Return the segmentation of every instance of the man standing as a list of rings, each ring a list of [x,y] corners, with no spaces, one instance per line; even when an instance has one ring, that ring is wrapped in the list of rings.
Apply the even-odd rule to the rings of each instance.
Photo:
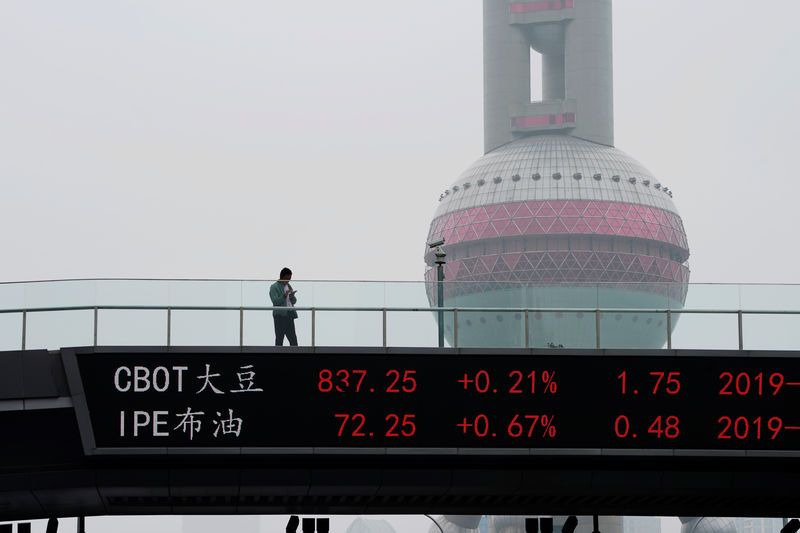
[[[287,338],[291,346],[297,346],[297,340],[294,321],[298,316],[294,309],[273,309],[273,315],[275,334],[275,346],[282,346],[284,336]],[[284,267],[280,272],[279,280],[272,284],[269,290],[269,297],[274,307],[293,307],[296,302],[295,292],[289,283],[292,276],[292,271],[288,268]]]

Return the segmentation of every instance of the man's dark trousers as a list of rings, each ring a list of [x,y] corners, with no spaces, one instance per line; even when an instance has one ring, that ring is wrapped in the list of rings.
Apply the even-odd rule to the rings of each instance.
[[[295,328],[294,319],[287,315],[288,316],[273,316],[275,333],[275,346],[283,346],[283,342],[284,336],[288,339],[290,346],[298,346]]]

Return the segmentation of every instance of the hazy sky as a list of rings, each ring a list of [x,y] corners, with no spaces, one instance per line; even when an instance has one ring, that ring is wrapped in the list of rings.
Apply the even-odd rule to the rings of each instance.
[[[299,2],[228,0],[0,0],[0,281],[84,277],[273,278],[284,264],[292,267],[298,279],[422,279],[425,236],[439,195],[482,151],[482,9],[479,0],[407,0],[400,2],[306,0]],[[742,0],[614,0],[616,146],[643,162],[672,191],[689,237],[693,282],[797,282],[797,194],[800,129],[799,3],[794,0],[755,3]]]
[[[331,1],[84,0],[58,1],[0,0],[0,240],[2,281],[74,277],[180,277],[271,278],[286,264],[302,279],[421,279],[425,237],[439,195],[482,151],[482,10],[479,0]],[[673,192],[689,236],[693,282],[796,282],[796,142],[800,138],[798,2],[775,0],[764,6],[741,0],[614,0],[616,146],[643,162]]]

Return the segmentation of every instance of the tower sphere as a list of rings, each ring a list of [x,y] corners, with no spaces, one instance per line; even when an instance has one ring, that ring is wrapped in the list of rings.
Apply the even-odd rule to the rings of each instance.
[[[618,149],[562,134],[542,134],[521,138],[491,151],[472,164],[442,195],[429,231],[428,242],[444,237],[447,251],[445,305],[464,307],[559,308],[682,308],[689,278],[687,237],[670,194],[642,164]],[[521,346],[525,339],[521,313],[459,312],[459,346]],[[595,315],[556,312],[530,314],[531,346],[559,345],[595,347]],[[605,346],[661,347],[666,339],[665,315],[642,313],[605,313],[601,318],[601,336]],[[426,281],[436,282],[436,269],[427,270]],[[428,251],[426,261],[432,268],[434,256]],[[446,334],[453,343],[452,323]],[[428,293],[434,305],[435,289]]]

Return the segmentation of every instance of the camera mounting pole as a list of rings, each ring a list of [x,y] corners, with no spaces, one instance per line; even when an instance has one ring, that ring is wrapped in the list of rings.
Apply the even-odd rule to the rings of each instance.
[[[428,243],[429,247],[433,250],[435,257],[435,263],[437,266],[437,307],[442,308],[444,297],[444,288],[443,284],[444,278],[444,274],[443,267],[446,262],[445,260],[446,254],[442,248],[445,242],[444,238],[442,238]],[[444,347],[444,311],[438,311],[438,344],[440,348]]]

